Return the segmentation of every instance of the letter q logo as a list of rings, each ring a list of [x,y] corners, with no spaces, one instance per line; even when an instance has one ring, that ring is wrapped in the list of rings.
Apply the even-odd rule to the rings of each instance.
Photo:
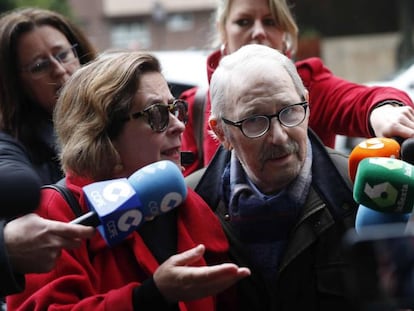
[[[123,214],[119,219],[117,223],[118,227],[119,230],[123,232],[131,232],[141,224],[143,217],[142,213],[138,210],[130,210]]]
[[[109,201],[110,202],[116,202],[121,198],[127,198],[131,195],[132,191],[130,185],[125,182],[118,181],[111,183],[104,188],[102,194],[105,200]]]
[[[170,192],[165,195],[161,202],[160,207],[161,212],[165,213],[171,210],[176,207],[183,202],[183,198],[180,193],[174,192]]]

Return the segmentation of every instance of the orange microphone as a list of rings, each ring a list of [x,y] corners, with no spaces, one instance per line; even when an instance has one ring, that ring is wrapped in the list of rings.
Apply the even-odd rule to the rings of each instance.
[[[349,156],[348,165],[348,171],[350,179],[354,182],[358,166],[361,161],[366,158],[373,157],[387,157],[399,159],[400,155],[400,147],[399,143],[395,140],[390,138],[385,138],[383,137],[379,138],[375,137],[363,141],[356,146],[351,152]]]

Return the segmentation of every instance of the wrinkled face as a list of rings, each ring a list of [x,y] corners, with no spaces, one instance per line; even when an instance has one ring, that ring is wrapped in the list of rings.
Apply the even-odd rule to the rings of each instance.
[[[58,30],[50,26],[40,26],[31,31],[24,34],[19,38],[17,46],[21,82],[23,86],[24,91],[31,100],[39,105],[47,112],[52,113],[56,103],[58,92],[64,83],[80,66],[79,59],[72,57],[71,45],[65,36]],[[52,56],[57,56],[69,60],[65,63],[61,63]],[[71,54],[65,54],[66,51]]]
[[[225,25],[225,32],[223,35],[223,43],[226,43],[226,50],[228,54],[232,53],[241,47],[248,44],[261,44],[283,51],[283,42],[284,32],[280,30],[276,20],[272,16],[267,0],[232,0],[232,1]]]
[[[167,129],[162,132],[153,131],[148,121],[147,115],[126,122],[120,134],[114,141],[115,148],[118,150],[124,170],[122,176],[129,176],[142,167],[157,161],[166,160],[171,160],[181,167],[180,162],[181,136],[185,128],[185,124],[169,112],[169,123]],[[135,95],[133,104],[130,112],[131,114],[142,111],[148,107],[155,104],[170,104],[174,99],[164,78],[159,72],[150,72],[142,75],[140,82],[140,87]]]
[[[223,135],[218,137],[224,145],[232,147],[249,177],[262,192],[268,194],[281,190],[289,184],[299,173],[306,158],[308,113],[303,122],[294,127],[288,128],[281,125],[277,118],[272,118],[269,131],[262,136],[255,138],[249,138],[243,135],[239,128],[228,124],[220,123],[224,127]],[[267,71],[263,68],[257,70],[258,75],[245,75],[234,84],[230,85],[232,97],[227,102],[224,117],[235,122],[252,116],[277,114],[284,107],[304,101],[296,91],[289,75],[285,70]]]

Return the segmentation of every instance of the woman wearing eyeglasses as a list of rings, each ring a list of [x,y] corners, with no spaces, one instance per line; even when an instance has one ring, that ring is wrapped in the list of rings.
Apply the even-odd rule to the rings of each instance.
[[[46,10],[34,8],[26,8],[5,12],[0,19],[0,129],[5,133],[17,139],[26,149],[28,158],[44,184],[55,182],[63,177],[58,160],[55,145],[52,115],[60,89],[69,77],[82,65],[95,58],[96,52],[81,30],[60,14]],[[7,151],[10,146],[6,141],[0,139],[1,158],[7,156]]]
[[[186,200],[175,209],[146,222],[119,244],[108,247],[99,233],[76,250],[64,250],[54,269],[50,273],[28,275],[26,279],[26,291],[19,295],[10,296],[7,301],[9,310],[44,310],[51,306],[63,310],[184,310],[191,311],[216,310],[217,304],[225,310],[237,310],[236,306],[228,305],[222,297],[231,298],[232,284],[249,275],[250,271],[227,262],[228,244],[219,222],[214,214],[195,192],[189,189]],[[181,135],[184,130],[187,117],[187,106],[184,101],[174,99],[162,74],[158,60],[151,55],[143,52],[119,52],[102,56],[77,71],[62,89],[54,115],[59,145],[62,151],[60,157],[66,176],[66,184],[78,199],[84,213],[88,211],[82,187],[98,181],[127,177],[146,165],[163,160],[171,161],[180,168]],[[43,189],[38,214],[62,221],[69,221],[74,218],[72,211],[55,190]],[[226,295],[214,296],[224,290]]]

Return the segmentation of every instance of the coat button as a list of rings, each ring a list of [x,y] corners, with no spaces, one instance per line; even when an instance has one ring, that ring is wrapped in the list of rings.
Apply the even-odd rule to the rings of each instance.
[[[224,216],[224,220],[228,222],[229,220],[230,222],[230,215],[229,214],[225,214]]]

